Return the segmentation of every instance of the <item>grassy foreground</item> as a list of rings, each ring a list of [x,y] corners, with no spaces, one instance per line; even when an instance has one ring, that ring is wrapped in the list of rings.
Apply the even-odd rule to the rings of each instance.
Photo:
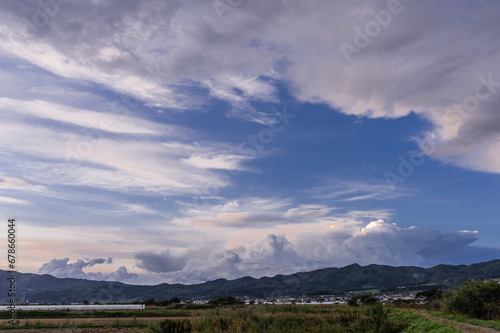
[[[85,328],[85,332],[92,332],[91,328],[121,328],[129,327],[136,328],[138,332],[176,333],[191,332],[256,332],[341,332],[401,332],[405,333],[420,332],[460,332],[453,323],[466,319],[458,317],[448,318],[453,320],[444,323],[421,316],[423,313],[431,316],[444,318],[449,315],[439,312],[434,312],[409,309],[401,309],[389,307],[378,304],[354,307],[346,305],[245,305],[222,306],[214,308],[186,310],[159,308],[142,311],[141,316],[135,317],[139,313],[124,311],[101,311],[95,312],[71,311],[63,313],[56,312],[52,317],[47,311],[38,313],[30,311],[30,321],[15,326],[3,324],[0,329],[17,328],[35,330],[43,328],[51,328],[55,332],[65,331],[69,328],[81,329]],[[496,328],[498,323],[494,321],[482,321],[473,323]],[[113,320],[106,324],[97,324],[98,318],[109,318]],[[91,318],[90,323],[77,323],[77,318]],[[162,318],[149,323],[142,321],[149,317]],[[49,318],[58,318],[61,322],[57,324],[48,322]],[[131,315],[138,319],[125,321],[126,316],[131,319]],[[26,312],[23,317],[28,317]]]
[[[352,307],[345,305],[312,306],[302,305],[258,305],[242,307],[223,308],[216,310],[208,310],[200,317],[181,320],[165,320],[151,325],[150,329],[154,332],[162,333],[169,332],[236,332],[326,332],[402,332],[406,333],[415,332],[461,332],[456,329],[443,324],[400,309],[386,308],[379,303],[370,306]]]

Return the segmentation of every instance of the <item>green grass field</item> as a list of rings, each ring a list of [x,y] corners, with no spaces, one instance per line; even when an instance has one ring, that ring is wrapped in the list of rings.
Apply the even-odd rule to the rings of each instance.
[[[461,322],[499,329],[499,323],[494,321],[473,321],[460,317],[437,312],[424,311],[412,309],[402,309],[384,306],[379,303],[374,305],[354,307],[346,305],[243,305],[223,306],[212,308],[186,308],[158,307],[140,311],[31,311],[24,313],[19,312],[18,319],[24,318],[23,323],[13,326],[4,323],[0,328],[5,329],[13,328],[31,330],[49,328],[59,331],[69,328],[85,328],[85,332],[92,332],[92,328],[109,328],[109,332],[122,328],[136,328],[137,332],[173,332],[177,333],[186,332],[285,332],[289,333],[298,332],[398,332],[408,333],[415,332],[460,332],[457,328]],[[96,321],[100,318],[112,318],[107,324],[92,323],[92,319]],[[77,319],[90,318],[90,322],[79,323]],[[50,318],[58,318],[59,323],[49,323]],[[140,321],[141,319],[156,318],[153,322]],[[443,318],[443,322],[431,319],[436,317]],[[127,321],[123,319],[132,317],[136,319]]]

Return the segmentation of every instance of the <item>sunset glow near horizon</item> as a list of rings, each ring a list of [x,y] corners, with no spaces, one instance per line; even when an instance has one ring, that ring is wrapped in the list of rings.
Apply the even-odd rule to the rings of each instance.
[[[0,211],[6,225],[9,218],[16,218],[19,271],[85,279],[119,281],[132,284],[198,283],[219,278],[262,277],[353,264],[380,264],[430,267],[439,264],[467,264],[500,258],[498,242],[500,207],[500,47],[498,43],[500,2],[492,1],[374,1],[362,4],[342,1],[253,0],[175,1],[73,1],[69,0],[3,1],[0,7]]]

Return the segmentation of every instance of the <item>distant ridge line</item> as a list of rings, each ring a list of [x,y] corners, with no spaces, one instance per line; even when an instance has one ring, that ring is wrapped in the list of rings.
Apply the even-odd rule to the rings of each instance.
[[[428,268],[412,266],[395,266],[372,264],[364,266],[352,264],[339,268],[325,268],[307,272],[300,272],[288,275],[276,275],[272,277],[255,278],[247,276],[232,280],[220,279],[192,285],[162,283],[157,285],[132,285],[119,282],[98,281],[70,278],[57,278],[47,274],[17,273],[17,302],[44,303],[81,303],[86,300],[91,302],[112,303],[116,302],[127,303],[153,298],[157,300],[166,300],[177,296],[182,300],[214,299],[219,297],[234,296],[259,298],[302,295],[332,295],[364,290],[384,292],[389,292],[401,290],[421,290],[433,287],[451,288],[470,278],[481,279],[500,278],[500,259],[467,265],[455,265],[441,264]],[[8,289],[7,271],[0,270],[0,288]],[[5,303],[7,299],[7,293],[0,295],[0,302]]]

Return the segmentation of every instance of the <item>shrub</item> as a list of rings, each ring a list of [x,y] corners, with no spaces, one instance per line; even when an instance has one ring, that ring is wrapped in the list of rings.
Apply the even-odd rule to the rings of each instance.
[[[145,304],[146,306],[151,305],[155,305],[156,303],[153,298],[151,298],[140,302],[141,304]]]
[[[444,306],[443,301],[444,293],[441,289],[437,288],[433,288],[431,289],[419,292],[415,295],[416,298],[423,297],[425,298],[425,304],[427,305],[429,309],[434,310],[442,310]]]
[[[428,302],[439,299],[442,299],[444,294],[443,291],[437,288],[433,288],[431,289],[419,292],[415,295],[415,298],[424,297],[425,297],[426,301]]]
[[[456,289],[447,293],[445,297],[445,303],[448,311],[452,313],[469,316],[469,317],[488,320],[500,319],[500,283],[496,280],[474,281],[473,279],[469,279]]]
[[[172,304],[176,304],[180,303],[180,299],[177,297],[175,297],[169,300],[165,300],[156,302],[156,305],[159,306],[167,306]]]
[[[149,327],[153,332],[160,333],[188,333],[192,330],[190,321],[188,320],[177,321],[166,319],[159,323],[153,325]]]
[[[353,306],[358,306],[359,304],[366,305],[373,305],[379,302],[376,298],[370,295],[362,295],[358,296],[355,296],[348,300],[348,305]]]
[[[208,304],[217,305],[229,305],[244,304],[244,302],[237,298],[230,296],[228,296],[224,298],[220,298],[212,300],[209,301]]]

